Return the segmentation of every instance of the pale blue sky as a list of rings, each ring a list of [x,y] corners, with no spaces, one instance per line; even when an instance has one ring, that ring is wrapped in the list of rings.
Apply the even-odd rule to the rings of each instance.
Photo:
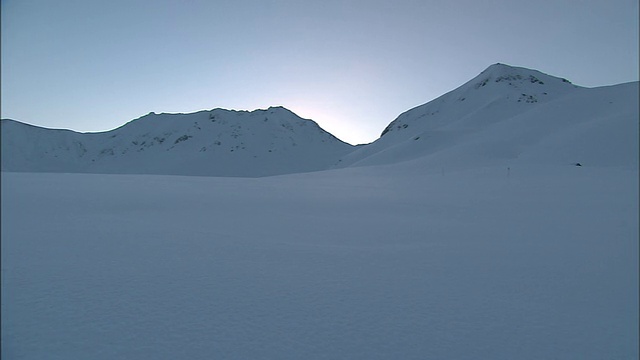
[[[495,62],[527,67],[568,79],[578,85],[592,87],[638,80],[638,0],[483,0],[436,1],[420,0],[214,0],[210,1],[130,0],[95,1],[91,0],[1,0],[1,69],[1,116],[41,126],[86,131],[109,130],[149,112],[189,112],[216,107],[249,110],[282,104],[304,118],[310,118],[341,139],[354,144],[374,141],[389,122],[402,112],[429,101],[463,84]]]

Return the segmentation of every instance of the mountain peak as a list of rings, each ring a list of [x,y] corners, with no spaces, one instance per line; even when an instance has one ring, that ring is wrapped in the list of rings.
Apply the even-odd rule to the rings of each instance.
[[[512,72],[525,70],[526,71],[533,71],[531,70],[526,68],[518,67],[502,63],[497,63],[493,64],[488,67],[483,71],[480,73],[510,73]]]
[[[365,147],[356,149],[341,160],[339,166],[386,164],[420,158],[434,159],[438,166],[467,161],[514,161],[521,158],[570,163],[575,159],[589,159],[591,163],[610,164],[637,164],[637,139],[624,133],[637,134],[637,99],[637,88],[623,86],[599,88],[582,88],[574,85],[565,79],[548,75],[539,71],[498,63],[490,66],[477,76],[461,86],[433,100],[402,113],[384,129],[380,138]],[[606,141],[601,133],[620,140],[611,146],[606,155],[596,144]],[[589,125],[589,121],[597,122],[599,126]]]
[[[292,111],[282,106],[270,106],[266,109],[257,109],[250,112],[253,113],[262,113],[266,112],[270,114],[274,114],[288,116],[293,116],[297,118],[301,118],[299,116]]]
[[[526,84],[545,85],[545,82],[554,83],[563,83],[566,85],[573,85],[569,80],[548,75],[536,70],[520,67],[513,66],[501,63],[498,63],[491,65],[483,71],[475,78],[471,82],[475,88],[479,88],[485,86],[491,81],[497,83],[505,83],[513,86],[516,84]]]
[[[433,129],[441,126],[455,124],[458,120],[463,120],[476,111],[486,112],[498,107],[504,112],[520,112],[520,106],[531,106],[535,104],[542,103],[571,92],[578,88],[565,79],[551,76],[536,70],[497,63],[487,68],[474,78],[458,88],[427,103],[406,111],[384,129],[381,136],[393,131],[397,133],[408,127],[410,123],[421,124],[420,127]]]

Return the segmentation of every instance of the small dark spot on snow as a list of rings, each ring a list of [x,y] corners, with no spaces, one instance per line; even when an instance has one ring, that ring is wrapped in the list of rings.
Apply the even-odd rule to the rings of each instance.
[[[188,140],[190,138],[191,138],[193,137],[188,135],[184,135],[175,140],[174,144],[176,144],[180,142]]]

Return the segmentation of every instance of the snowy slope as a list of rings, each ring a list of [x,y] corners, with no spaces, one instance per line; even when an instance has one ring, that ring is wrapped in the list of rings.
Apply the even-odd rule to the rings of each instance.
[[[352,150],[352,146],[341,141],[323,130],[314,121],[302,119],[283,107],[273,107],[266,110],[236,111],[217,109],[189,114],[149,114],[112,131],[100,133],[76,133],[72,131],[44,129],[8,120],[2,120],[2,167],[3,171],[168,174],[224,176],[243,176],[252,177],[319,170],[326,168],[341,156]]]
[[[512,167],[510,176],[499,166],[420,174],[407,162],[389,167],[364,167],[254,179],[236,178],[125,175],[2,173],[2,359],[560,359],[638,359],[638,172],[629,169],[548,165]]]
[[[378,140],[347,155],[339,162],[338,167],[388,164],[416,159],[424,165],[438,168],[488,164],[540,163],[563,164],[579,163],[598,166],[623,165],[638,168],[638,82],[607,87],[583,88],[573,85],[567,80],[550,76],[537,71],[496,63],[464,85],[430,102],[403,113],[386,128]],[[601,145],[604,140],[608,146]]]

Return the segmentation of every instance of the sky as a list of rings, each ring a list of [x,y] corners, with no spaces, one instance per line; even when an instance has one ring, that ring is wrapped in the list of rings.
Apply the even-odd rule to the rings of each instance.
[[[48,128],[62,128],[85,132],[110,130],[150,112],[189,112],[217,108],[250,110],[282,105],[304,118],[312,119],[341,140],[354,144],[371,142],[378,138],[383,129],[401,113],[459,87],[496,62],[529,68],[568,79],[577,85],[591,87],[639,81],[639,0],[484,0],[433,1],[425,0],[189,0],[59,0],[1,0],[1,116]]]

